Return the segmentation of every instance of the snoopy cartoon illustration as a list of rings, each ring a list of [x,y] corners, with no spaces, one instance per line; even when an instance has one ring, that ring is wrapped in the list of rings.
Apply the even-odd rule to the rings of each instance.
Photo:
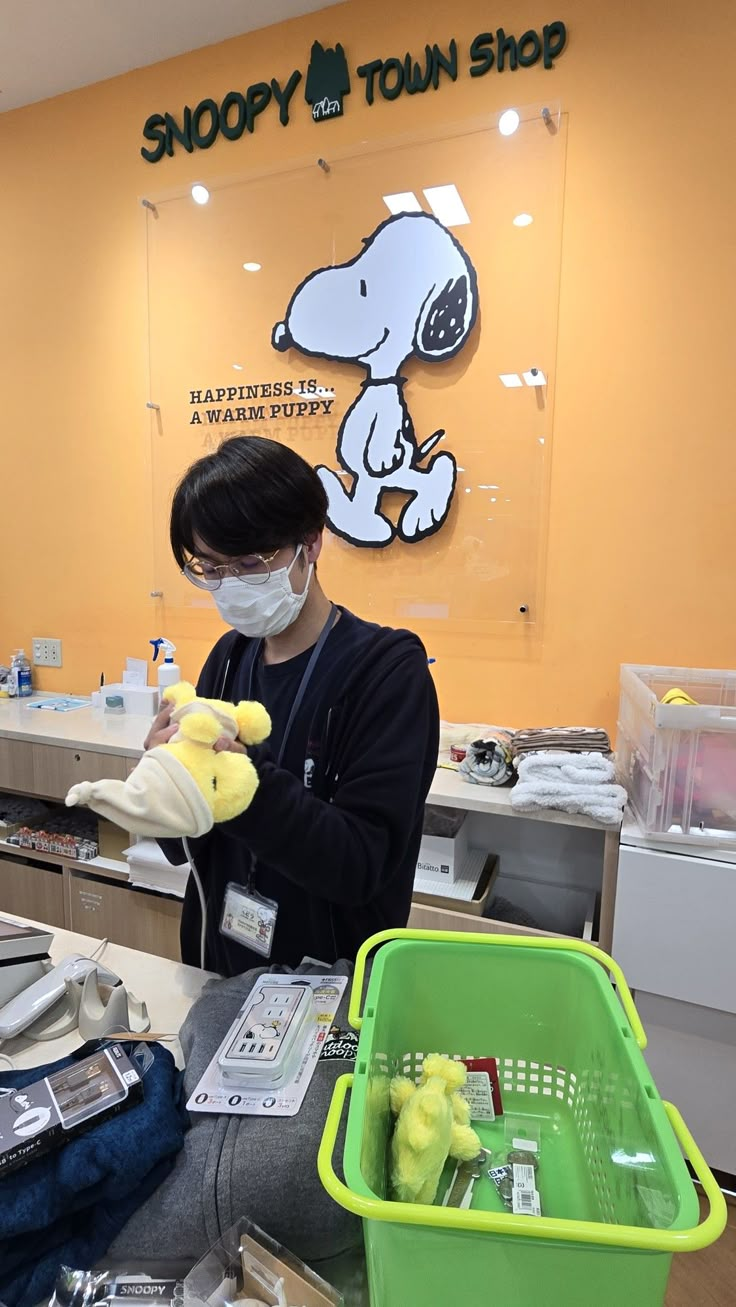
[[[454,236],[432,215],[416,212],[391,216],[364,240],[362,250],[345,264],[314,270],[296,287],[284,317],[273,329],[272,344],[279,351],[295,348],[309,356],[354,363],[365,369],[367,376],[356,399],[345,414],[338,433],[336,451],[341,468],[353,478],[350,486],[334,471],[324,466],[317,469],[329,499],[328,523],[334,533],[360,547],[385,547],[397,537],[407,543],[417,542],[438,531],[448,516],[455,488],[458,464],[449,451],[431,453],[446,432],[439,428],[419,445],[406,401],[401,366],[412,356],[431,363],[447,361],[461,350],[473,329],[478,309],[477,276],[470,259]],[[380,508],[384,492],[402,492],[409,496],[395,525]]]

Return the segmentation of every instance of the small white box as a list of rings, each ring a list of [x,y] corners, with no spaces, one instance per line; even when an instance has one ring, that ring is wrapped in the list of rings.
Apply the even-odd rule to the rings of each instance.
[[[455,880],[462,875],[468,851],[467,821],[463,820],[454,836],[443,836],[432,834],[423,834],[418,858],[416,876],[423,880],[430,880],[439,884],[454,884]]]
[[[159,691],[158,687],[136,685],[123,685],[122,694],[126,712],[132,715],[139,715],[153,718],[159,710]]]

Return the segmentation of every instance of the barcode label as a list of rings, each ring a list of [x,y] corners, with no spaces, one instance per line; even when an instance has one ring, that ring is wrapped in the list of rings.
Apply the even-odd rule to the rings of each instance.
[[[521,1189],[514,1187],[512,1197],[512,1209],[514,1214],[519,1215],[526,1215],[541,1216],[541,1207],[538,1190],[531,1190]]]
[[[515,1188],[526,1190],[532,1192],[535,1190],[535,1170],[533,1166],[515,1163],[513,1166],[513,1180]]]

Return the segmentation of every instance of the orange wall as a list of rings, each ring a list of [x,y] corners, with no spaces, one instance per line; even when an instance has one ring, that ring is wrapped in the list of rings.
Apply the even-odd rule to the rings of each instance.
[[[732,499],[736,476],[732,385],[736,264],[733,129],[728,109],[736,74],[731,1],[649,0],[648,5],[567,0],[500,5],[460,0],[450,10],[441,1],[352,0],[346,4],[0,117],[2,200],[0,207],[0,362],[3,420],[0,528],[0,656],[39,633],[63,637],[65,668],[38,675],[42,688],[89,690],[104,669],[110,678],[125,653],[142,655],[158,618],[150,598],[151,552],[144,245],[140,194],[313,155],[329,129],[336,148],[501,109],[512,97],[521,104],[554,95],[569,115],[554,437],[543,627],[536,640],[492,643],[485,654],[435,667],[445,716],[527,723],[576,719],[614,724],[620,661],[733,666],[736,632],[732,577],[736,540]],[[367,107],[354,92],[343,120],[316,129],[301,99],[288,131],[264,114],[253,137],[147,166],[139,157],[140,127],[148,114],[302,67],[312,38],[344,42],[352,62],[471,36],[497,21],[516,33],[559,17],[568,23],[569,45],[552,73],[537,69],[445,85],[439,92]],[[181,646],[184,671],[193,676],[207,649],[192,638]]]

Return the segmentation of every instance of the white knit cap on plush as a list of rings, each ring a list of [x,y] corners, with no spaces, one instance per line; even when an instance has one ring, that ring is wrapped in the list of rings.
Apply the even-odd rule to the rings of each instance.
[[[238,726],[234,709],[229,710],[226,704],[215,708],[214,704],[201,699],[194,699],[182,705],[171,713],[171,723],[178,725],[187,715],[204,712],[214,717],[217,721],[223,737],[235,740],[238,736]],[[169,742],[177,742],[184,737],[179,733]]]
[[[214,825],[212,811],[196,783],[184,765],[162,745],[146,752],[125,782],[113,779],[78,783],[71,788],[66,798],[66,806],[86,805],[100,815],[133,834],[152,838],[199,837],[209,832]]]

